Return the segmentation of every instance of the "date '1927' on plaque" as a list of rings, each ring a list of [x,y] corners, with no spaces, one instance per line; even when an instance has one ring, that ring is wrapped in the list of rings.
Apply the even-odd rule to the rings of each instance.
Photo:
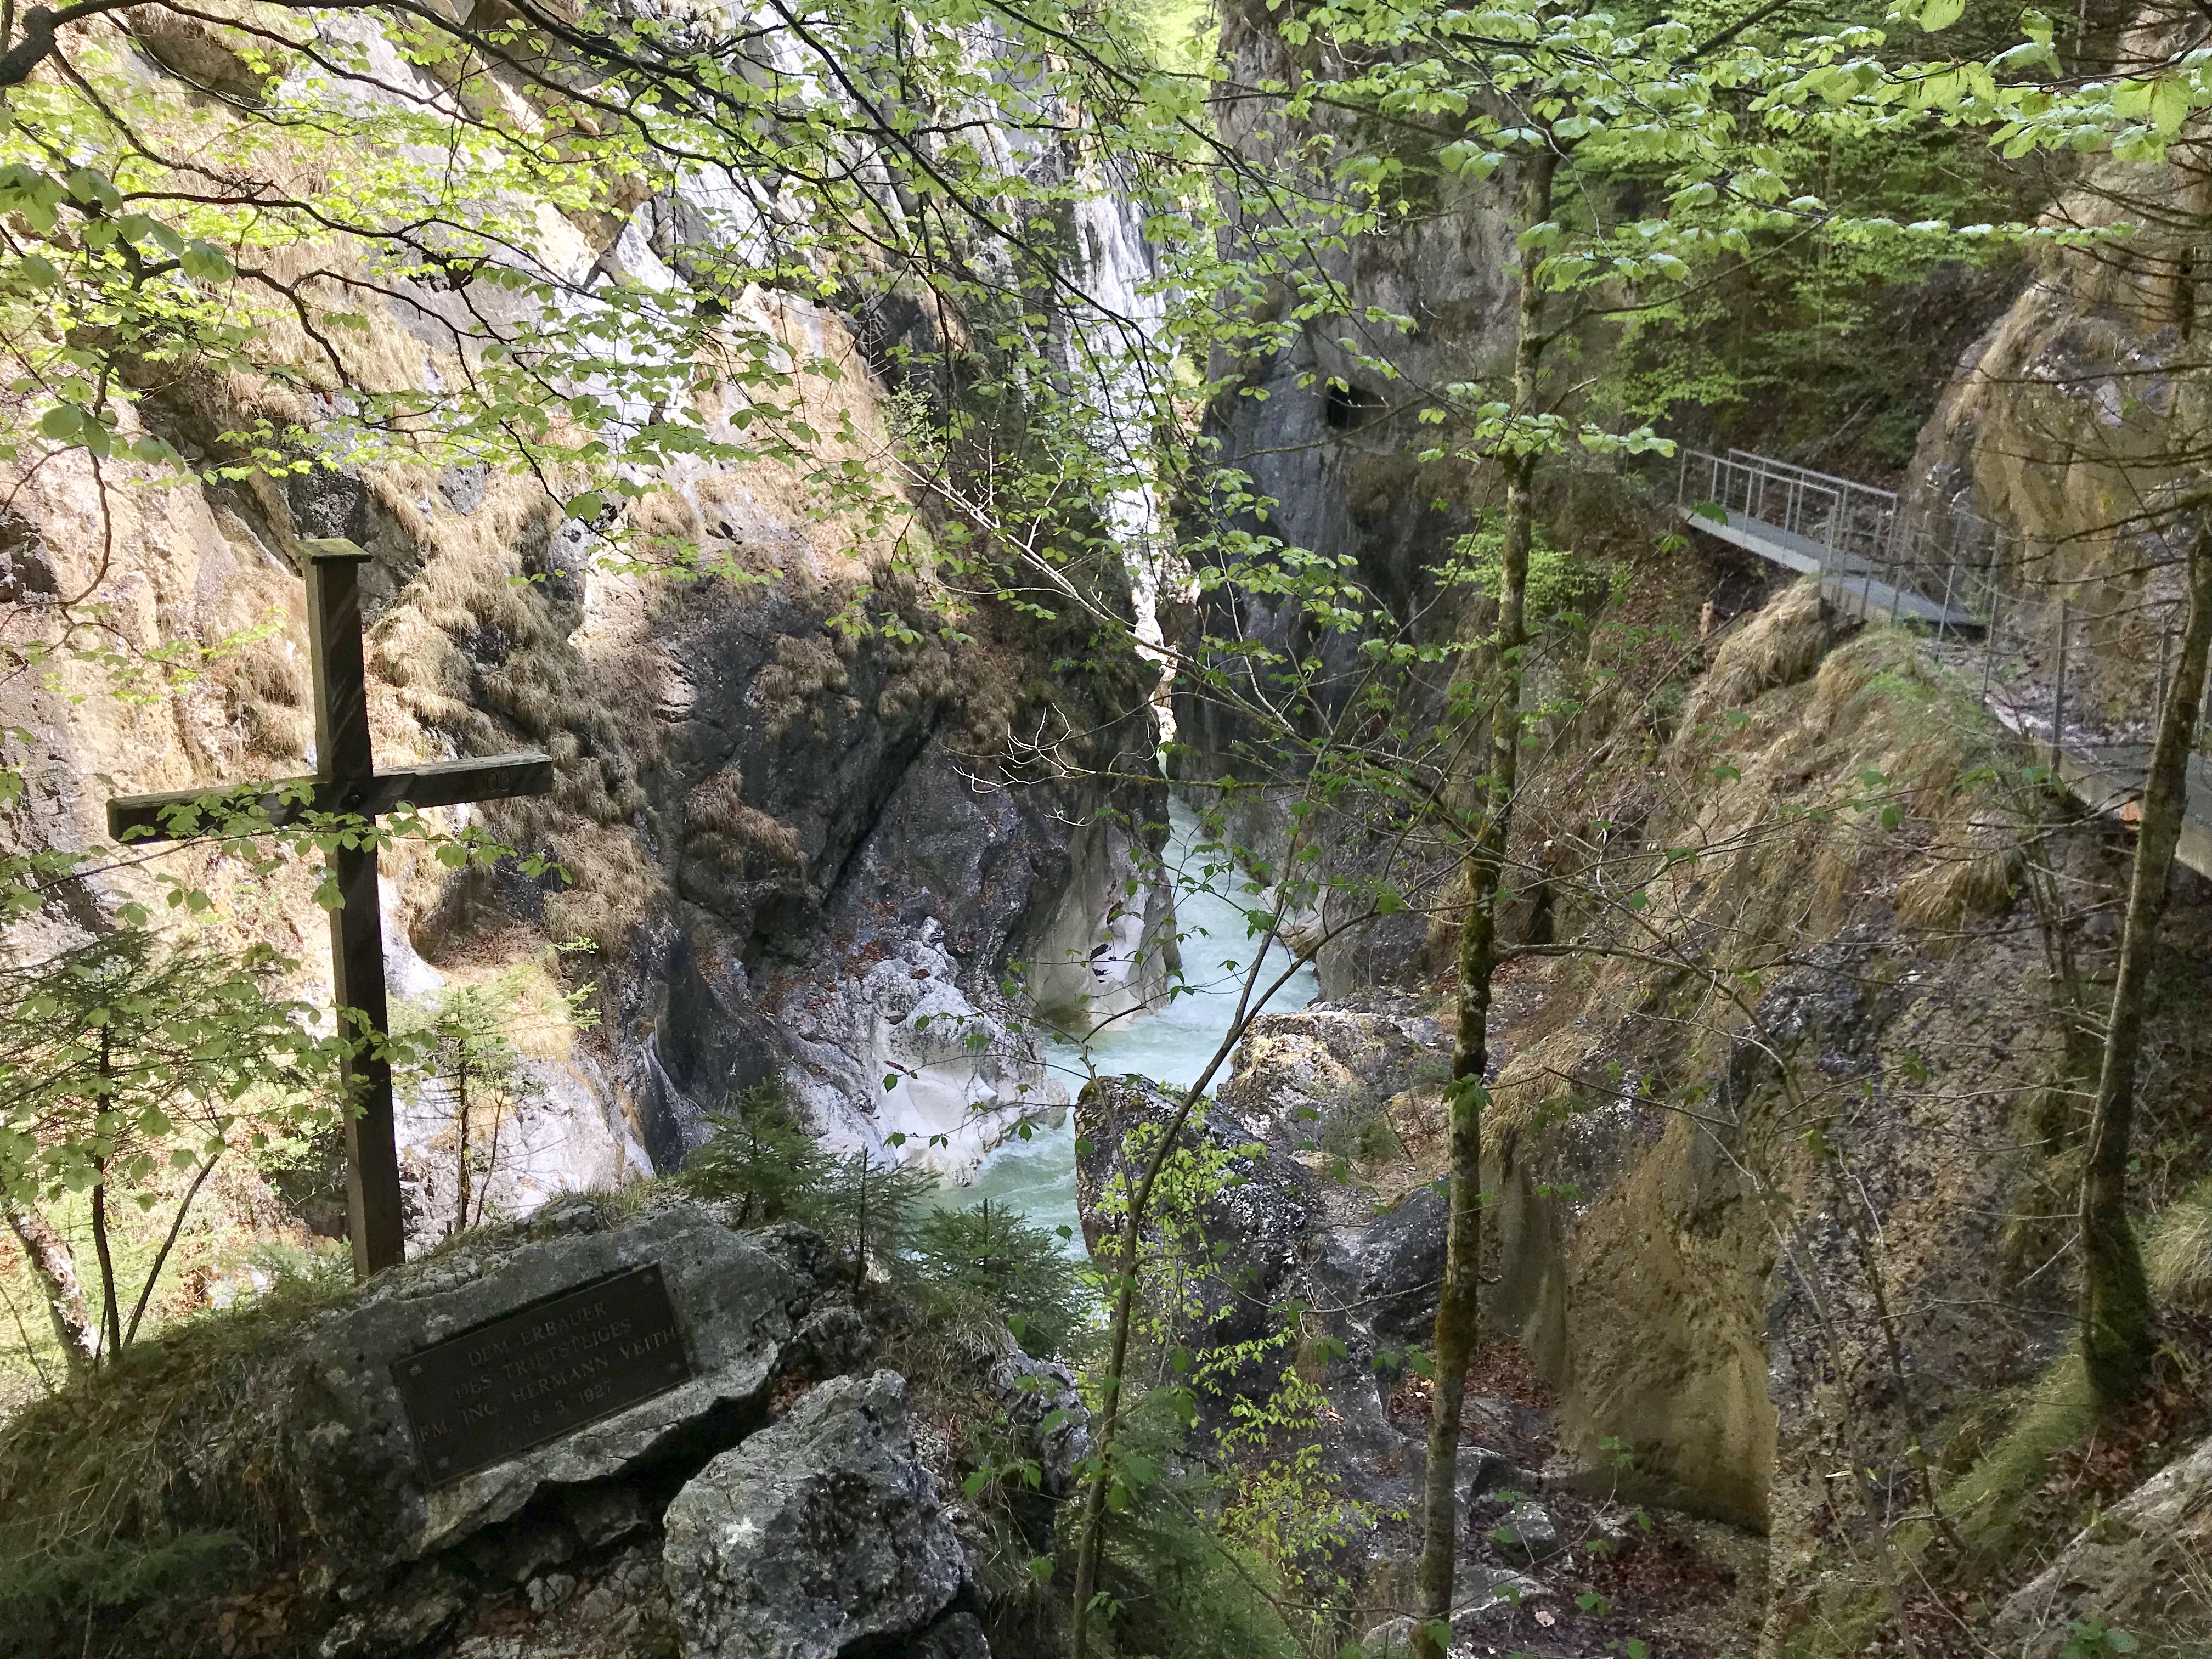
[[[446,1484],[675,1388],[695,1374],[658,1264],[647,1264],[540,1301],[395,1361],[392,1368],[424,1474],[432,1484]]]

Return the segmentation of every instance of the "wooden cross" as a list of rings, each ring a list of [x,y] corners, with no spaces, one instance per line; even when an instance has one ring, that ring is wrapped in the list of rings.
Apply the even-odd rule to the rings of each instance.
[[[294,822],[310,813],[348,814],[371,819],[404,806],[421,809],[550,793],[553,762],[542,753],[521,753],[380,772],[374,769],[368,706],[358,567],[370,556],[347,540],[307,541],[309,638],[316,729],[316,775],[264,785],[258,799],[273,825]],[[337,1008],[356,1012],[368,1026],[371,1042],[344,1063],[349,1097],[356,1109],[346,1121],[349,1225],[356,1274],[362,1279],[404,1260],[404,1222],[389,1063],[375,1053],[389,1031],[375,848],[359,846],[330,852],[341,906],[330,913],[334,999]],[[117,798],[107,803],[107,826],[112,839],[145,842],[198,833],[197,807],[237,798],[217,787]]]

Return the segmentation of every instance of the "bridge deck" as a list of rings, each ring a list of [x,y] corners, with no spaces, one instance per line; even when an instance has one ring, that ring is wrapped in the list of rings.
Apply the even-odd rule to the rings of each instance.
[[[1979,632],[1987,627],[1986,619],[1963,609],[1945,606],[1909,589],[1901,590],[1879,578],[1868,561],[1827,548],[1821,543],[1729,509],[1723,521],[1686,506],[1680,510],[1684,520],[1694,527],[1800,574],[1821,575],[1824,592],[1843,610],[1867,617],[1893,616],[1950,629]]]

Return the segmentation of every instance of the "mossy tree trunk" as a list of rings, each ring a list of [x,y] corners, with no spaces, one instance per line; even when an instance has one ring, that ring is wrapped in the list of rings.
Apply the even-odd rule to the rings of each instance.
[[[2188,610],[2177,667],[2160,716],[2142,799],[2136,852],[2087,1142],[2081,1206],[2083,1266],[2080,1315],[2083,1359],[2094,1396],[2106,1411],[2125,1405],[2142,1390],[2156,1344],[2156,1316],[2140,1251],[2127,1214],[2127,1175],[2145,1006],[2170,873],[2187,807],[2187,779],[2212,639],[2212,526],[2201,526],[2187,557]]]
[[[1441,1659],[1446,1643],[1438,1639],[1451,1609],[1457,1553],[1456,1462],[1467,1369],[1474,1352],[1479,1312],[1482,1127],[1492,977],[1498,963],[1495,910],[1505,863],[1517,776],[1528,568],[1532,541],[1534,453],[1510,427],[1504,460],[1507,487],[1490,721],[1491,750],[1481,815],[1464,866],[1468,904],[1461,937],[1452,1074],[1448,1093],[1450,1192],[1446,1263],[1434,1329],[1431,1407],[1423,1488],[1424,1544],[1418,1578],[1421,1616],[1413,1643],[1419,1659]],[[1521,261],[1511,413],[1517,421],[1534,416],[1542,347],[1538,251],[1528,249]],[[1520,220],[1524,228],[1541,224],[1551,216],[1556,156],[1547,149],[1533,158],[1521,186]]]

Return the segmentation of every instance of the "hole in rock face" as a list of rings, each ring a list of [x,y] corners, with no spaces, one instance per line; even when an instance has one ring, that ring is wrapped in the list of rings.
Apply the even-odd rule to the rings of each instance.
[[[1331,381],[1326,387],[1325,419],[1329,429],[1348,433],[1374,423],[1385,411],[1382,399],[1372,392]]]

